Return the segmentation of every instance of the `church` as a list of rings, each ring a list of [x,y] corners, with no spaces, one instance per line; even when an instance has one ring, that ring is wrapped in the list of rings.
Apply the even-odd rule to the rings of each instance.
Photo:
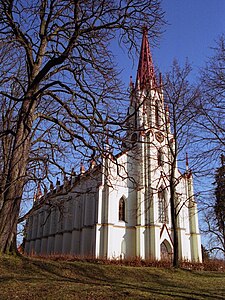
[[[123,151],[115,156],[107,152],[102,159],[102,163],[97,165],[92,161],[87,171],[81,163],[80,174],[72,173],[70,179],[65,180],[63,184],[57,183],[55,189],[52,185],[49,192],[42,193],[39,186],[34,207],[41,199],[45,199],[45,205],[35,210],[30,216],[26,223],[25,253],[38,255],[65,254],[83,257],[118,259],[140,258],[157,260],[171,258],[173,251],[173,227],[171,223],[170,180],[173,157],[174,138],[170,128],[169,109],[164,107],[162,80],[157,81],[149,45],[147,30],[144,29],[137,73],[136,83],[130,82],[130,104],[128,110],[126,139],[123,146]],[[194,198],[192,174],[188,167],[188,161],[186,161],[186,172],[182,174],[175,163],[176,193],[177,230],[179,249],[179,259],[197,262],[202,261],[197,205]]]

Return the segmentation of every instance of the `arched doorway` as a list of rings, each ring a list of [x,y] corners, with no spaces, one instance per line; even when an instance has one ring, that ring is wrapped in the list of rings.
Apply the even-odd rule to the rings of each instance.
[[[172,249],[171,245],[168,241],[168,240],[165,239],[161,244],[160,247],[161,259],[166,260],[171,260],[172,258]]]

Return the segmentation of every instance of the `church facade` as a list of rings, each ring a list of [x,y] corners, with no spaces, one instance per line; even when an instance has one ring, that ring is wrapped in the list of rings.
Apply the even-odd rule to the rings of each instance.
[[[114,157],[109,153],[104,156],[102,164],[97,166],[93,162],[87,172],[82,164],[80,174],[76,176],[72,173],[71,178],[42,196],[40,190],[36,202],[40,201],[40,197],[44,197],[46,204],[34,212],[27,221],[25,246],[25,253],[41,255],[60,254],[68,254],[76,256],[107,258],[129,258],[140,257],[144,259],[154,259],[158,260],[172,256],[173,250],[173,228],[171,220],[171,207],[170,203],[171,195],[170,187],[173,162],[174,137],[170,131],[169,110],[164,108],[162,82],[157,83],[156,79],[146,30],[144,30],[137,74],[136,83],[130,82],[131,93],[129,109],[127,119],[127,135],[123,152]],[[177,214],[177,229],[180,259],[201,262],[201,244],[198,223],[197,205],[194,198],[192,172],[187,168],[185,173],[181,174],[176,165],[174,169],[176,181],[175,205]]]

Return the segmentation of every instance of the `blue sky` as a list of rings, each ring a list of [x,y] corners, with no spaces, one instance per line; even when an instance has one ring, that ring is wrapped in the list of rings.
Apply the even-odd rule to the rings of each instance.
[[[195,75],[197,75],[199,68],[203,66],[208,57],[212,55],[213,51],[209,48],[215,45],[215,41],[221,33],[225,33],[225,0],[162,0],[162,7],[166,14],[166,19],[169,24],[164,27],[165,31],[159,41],[158,47],[151,48],[154,64],[159,67],[160,71],[163,73],[167,71],[172,64],[174,58],[177,58],[180,63],[183,64],[187,58],[192,65]],[[127,84],[129,81],[129,75],[136,77],[137,62],[132,69],[132,61],[128,61],[126,59],[122,61],[124,70],[123,75],[123,79]]]

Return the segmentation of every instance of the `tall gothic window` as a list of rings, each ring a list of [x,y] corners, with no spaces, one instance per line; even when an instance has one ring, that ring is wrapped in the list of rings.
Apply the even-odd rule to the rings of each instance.
[[[119,220],[121,221],[125,221],[125,202],[124,198],[121,198],[119,202]]]
[[[133,146],[136,144],[137,140],[137,133],[133,133],[131,136],[132,147]]]
[[[164,164],[163,159],[164,161],[163,153],[162,149],[159,149],[157,155],[158,166],[163,166],[163,162]]]
[[[160,123],[159,116],[159,104],[157,100],[155,103],[155,121],[156,127],[159,127]]]
[[[165,195],[165,189],[162,187],[161,186],[158,192],[158,205],[159,221],[161,223],[168,223],[168,207]]]

